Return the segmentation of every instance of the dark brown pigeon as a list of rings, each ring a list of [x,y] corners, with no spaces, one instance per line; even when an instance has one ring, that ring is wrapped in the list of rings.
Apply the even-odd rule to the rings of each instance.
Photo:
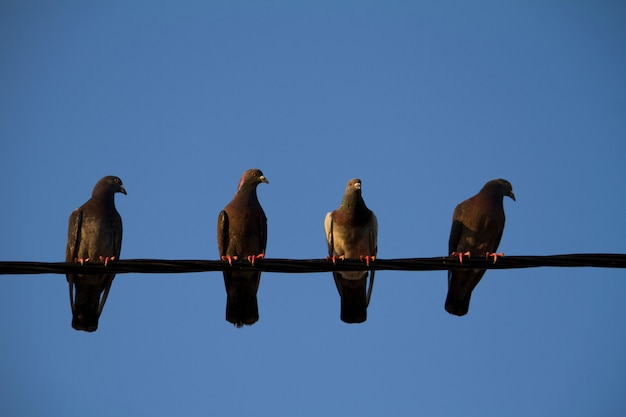
[[[449,241],[449,253],[453,256],[458,256],[461,261],[463,256],[484,257],[493,256],[495,261],[497,256],[496,252],[502,236],[505,224],[505,215],[503,207],[503,199],[505,195],[515,200],[515,196],[510,183],[503,179],[496,179],[486,183],[479,193],[457,205],[453,214],[453,221]],[[448,292],[445,304],[446,311],[453,315],[464,316],[468,311],[472,292],[479,282],[486,270],[466,269],[455,269],[448,272]]]
[[[121,218],[114,205],[114,194],[118,192],[127,194],[120,178],[113,176],[106,176],[99,180],[93,190],[91,198],[80,207],[72,212],[69,219],[68,236],[66,251],[66,262],[101,262],[105,264],[119,258],[122,239],[122,223]],[[67,280],[69,284],[70,300],[73,316],[72,327],[77,330],[82,330],[90,332],[97,330],[99,317],[106,301],[115,274],[66,274]]]
[[[220,258],[232,264],[233,260],[246,259],[254,265],[255,259],[264,257],[267,239],[267,218],[257,198],[257,186],[261,183],[270,183],[259,169],[250,169],[244,172],[239,183],[237,192],[231,201],[218,215],[217,235]],[[257,296],[261,273],[256,271],[246,271],[231,270],[223,272],[227,295],[226,312],[226,320],[239,328],[245,325],[253,325],[259,318]]]
[[[324,223],[326,238],[328,245],[329,257],[335,262],[337,258],[341,259],[352,258],[364,260],[368,267],[370,261],[374,260],[377,253],[377,235],[378,227],[376,215],[367,208],[361,194],[361,180],[355,178],[349,181],[340,206],[332,212],[327,213]],[[371,295],[375,272],[371,270],[369,293],[366,289],[368,271],[352,271],[332,272],[341,300],[341,320],[347,323],[363,323],[367,317],[367,308]]]

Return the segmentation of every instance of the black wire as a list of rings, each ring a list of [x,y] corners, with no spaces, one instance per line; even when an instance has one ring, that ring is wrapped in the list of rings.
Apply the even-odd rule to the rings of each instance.
[[[626,268],[626,254],[570,254],[568,255],[534,256],[506,256],[498,257],[495,263],[490,259],[476,257],[463,259],[462,264],[457,257],[409,258],[397,259],[376,259],[367,268],[362,260],[354,259],[338,260],[335,264],[325,259],[310,259],[302,260],[269,258],[256,260],[254,267],[248,261],[234,261],[232,265],[220,260],[179,260],[133,259],[115,261],[111,262],[105,267],[102,263],[88,262],[84,264],[60,262],[16,262],[6,261],[0,262],[0,274],[9,275],[34,274],[101,273],[105,271],[109,273],[184,273],[232,270],[251,270],[281,273],[315,273],[335,271],[382,270],[401,271],[430,271],[456,269],[505,269],[547,267],[579,267]]]

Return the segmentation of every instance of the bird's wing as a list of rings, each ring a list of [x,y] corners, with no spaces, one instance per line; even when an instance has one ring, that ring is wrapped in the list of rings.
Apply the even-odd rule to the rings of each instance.
[[[449,240],[449,245],[448,256],[453,252],[457,251],[458,244],[459,244],[463,228],[463,224],[460,219],[462,218],[463,214],[463,205],[459,203],[456,207],[453,214],[453,218],[451,230]]]
[[[81,232],[83,216],[83,211],[80,209],[75,209],[71,214],[69,219],[68,230],[68,237],[66,249],[66,262],[73,262],[77,257],[80,244],[81,236]]]
[[[229,234],[228,230],[229,226],[229,221],[228,216],[225,210],[222,210],[219,214],[218,218],[217,231],[218,248],[220,256],[225,256],[228,248],[228,244]]]
[[[377,218],[372,211],[372,214],[369,226],[369,241],[370,255],[374,257],[377,253],[377,243],[378,229],[378,225]]]
[[[333,222],[333,216],[332,212],[328,212],[325,217],[324,224],[325,233],[328,249],[329,256],[334,256],[334,245]]]
[[[262,210],[261,209],[261,213],[259,221],[259,246],[261,249],[261,253],[265,254],[266,247],[267,243],[267,218]]]

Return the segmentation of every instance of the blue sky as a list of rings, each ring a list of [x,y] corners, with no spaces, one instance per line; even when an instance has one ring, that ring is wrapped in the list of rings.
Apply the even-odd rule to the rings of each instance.
[[[129,194],[115,199],[124,223],[123,258],[217,259],[216,217],[233,195],[242,171],[260,167],[271,183],[259,186],[259,198],[269,219],[267,257],[306,259],[326,256],[323,216],[338,206],[348,178],[362,178],[364,199],[379,219],[379,258],[445,256],[452,212],[457,203],[476,193],[487,180],[503,177],[512,182],[517,201],[505,200],[507,223],[500,249],[511,256],[601,252],[626,253],[624,206],[626,180],[626,4],[616,1],[481,1],[149,2],[5,1],[0,4],[0,170],[3,179],[0,260],[63,261],[69,213],[89,198],[94,183],[104,175],[120,175]],[[330,274],[263,274],[259,292],[260,322],[238,330],[224,320],[225,294],[221,273],[168,275],[122,274],[115,280],[97,333],[73,331],[64,275],[0,276],[0,415],[129,416],[315,416],[326,415],[529,416],[625,415],[626,331],[623,304],[626,282],[623,270],[584,268],[489,271],[474,293],[469,314],[461,318],[445,313],[446,273],[379,271],[366,324],[350,326],[339,321],[339,299]]]

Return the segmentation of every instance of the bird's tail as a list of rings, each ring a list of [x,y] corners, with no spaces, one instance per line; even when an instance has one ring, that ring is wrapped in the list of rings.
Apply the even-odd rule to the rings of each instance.
[[[346,279],[335,274],[335,280],[341,299],[341,309],[340,316],[341,320],[347,323],[361,323],[366,321],[367,317],[367,304],[368,304],[366,287],[367,285],[367,274],[362,279]]]
[[[77,277],[69,283],[70,287],[72,306],[72,327],[77,330],[92,332],[97,330],[99,318],[105,303],[114,275],[105,275],[96,277],[86,276]]]
[[[448,313],[459,316],[466,315],[469,310],[470,302],[473,289],[477,286],[486,270],[458,270],[456,271],[449,271],[448,276],[448,291],[445,304],[445,309]]]
[[[260,276],[260,273],[247,274],[225,273],[225,282],[227,294],[226,311],[226,320],[239,328],[245,325],[251,325],[258,321],[259,317],[258,309],[257,294]]]
[[[465,296],[459,297],[460,296],[449,291],[445,303],[445,309],[448,313],[459,316],[462,316],[467,314],[469,310],[470,299],[471,297],[471,292],[466,292]]]

